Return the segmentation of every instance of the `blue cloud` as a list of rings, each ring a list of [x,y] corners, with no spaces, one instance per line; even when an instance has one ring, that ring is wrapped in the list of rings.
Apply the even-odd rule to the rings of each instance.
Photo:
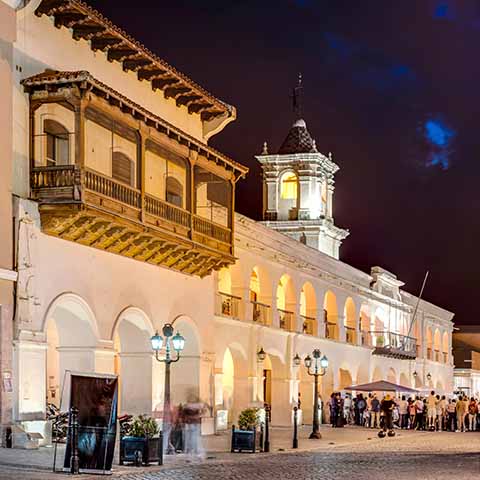
[[[420,126],[419,131],[426,145],[426,155],[425,166],[429,167],[438,166],[444,170],[448,169],[451,164],[451,157],[453,153],[453,143],[457,134],[453,127],[449,126],[445,120],[440,115],[431,115]]]
[[[383,51],[352,41],[345,37],[331,32],[325,32],[323,35],[327,49],[326,61],[333,67],[338,69],[360,87],[372,88],[382,92],[412,87],[418,82],[414,71],[408,66],[389,57]]]
[[[436,18],[441,19],[454,20],[456,17],[455,9],[453,4],[447,1],[443,1],[438,3],[434,8],[433,17]]]

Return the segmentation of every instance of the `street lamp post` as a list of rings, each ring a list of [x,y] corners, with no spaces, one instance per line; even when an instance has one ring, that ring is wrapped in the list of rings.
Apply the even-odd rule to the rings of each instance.
[[[163,344],[163,338],[156,332],[151,339],[151,344],[154,351],[156,360],[165,364],[164,406],[163,409],[163,444],[164,451],[168,454],[176,453],[170,440],[171,426],[171,406],[170,383],[170,364],[177,362],[180,358],[180,352],[184,349],[185,341],[184,337],[178,332],[174,335],[174,329],[171,323],[167,323],[162,327],[162,332],[165,338],[165,358],[160,358],[159,354]],[[172,358],[171,350],[172,348],[171,343],[176,353],[176,358]]]
[[[304,363],[309,375],[314,377],[314,394],[313,417],[312,431],[308,439],[321,439],[320,429],[320,425],[318,409],[318,378],[325,375],[328,367],[328,358],[324,355],[322,356],[319,348],[312,351],[313,360],[308,354],[306,358],[305,356]],[[301,358],[296,354],[294,358],[294,364],[299,367],[301,363]],[[313,367],[313,373],[312,370],[312,365]]]

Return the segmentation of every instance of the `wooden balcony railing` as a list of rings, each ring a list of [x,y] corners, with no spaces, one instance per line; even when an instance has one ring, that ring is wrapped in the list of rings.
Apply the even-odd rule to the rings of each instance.
[[[277,309],[279,317],[279,324],[281,329],[288,331],[292,331],[295,329],[294,320],[294,312],[282,310],[283,309]]]
[[[57,165],[59,166],[41,167],[36,167],[31,170],[31,182],[32,188],[46,188],[67,187],[71,187],[79,183],[80,179],[79,174],[76,178],[76,170],[75,165]]]
[[[81,169],[78,165],[60,165],[58,166],[46,166],[33,168],[30,174],[32,198],[47,203],[57,204],[82,201],[81,191],[85,190],[127,206],[133,208],[130,212],[142,211],[142,198],[140,190],[117,181],[96,171],[86,168]],[[169,203],[147,194],[145,198],[144,210],[147,214],[183,227],[193,232],[206,236],[228,245],[232,246],[232,239],[231,230]],[[136,212],[134,216],[137,221],[140,216]],[[116,209],[111,213],[117,213]]]
[[[433,349],[431,347],[427,347],[427,358],[428,360],[432,360],[432,362],[434,358],[433,357]]]
[[[149,195],[145,195],[145,209],[147,213],[186,227],[190,227],[190,220],[191,216],[189,212],[183,209],[168,203]]]
[[[251,301],[252,309],[252,320],[263,325],[270,325],[270,306],[259,302]]]
[[[239,297],[228,294],[221,292],[217,292],[216,297],[215,314],[219,315],[239,319],[240,319],[240,312],[241,298]]]
[[[207,220],[202,217],[195,215],[194,220],[193,226],[195,231],[213,238],[222,242],[230,244],[231,242],[231,231],[227,228],[211,222]]]
[[[301,315],[302,325],[302,332],[309,335],[317,335],[316,327],[317,323],[315,318],[307,316]]]
[[[439,350],[435,349],[434,352],[434,361],[441,363],[442,361],[442,352]]]
[[[345,326],[346,340],[346,342],[351,344],[355,344],[356,338],[356,332],[354,327]]]
[[[141,209],[141,195],[140,191],[120,182],[91,170],[87,169],[85,171],[85,188],[109,198],[123,203],[137,209]]]

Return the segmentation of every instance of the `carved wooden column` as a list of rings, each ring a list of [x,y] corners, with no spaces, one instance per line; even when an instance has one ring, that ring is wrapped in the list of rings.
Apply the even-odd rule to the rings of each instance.
[[[148,128],[141,121],[140,123],[138,132],[137,155],[138,175],[137,186],[140,190],[141,196],[141,220],[143,224],[145,221],[145,194],[146,162],[145,158],[146,154],[146,141],[148,137]]]

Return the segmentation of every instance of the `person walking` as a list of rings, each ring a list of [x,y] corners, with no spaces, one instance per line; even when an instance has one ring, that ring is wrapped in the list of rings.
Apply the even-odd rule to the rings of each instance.
[[[377,397],[375,393],[371,400],[371,410],[370,427],[373,428],[380,428],[380,402]]]
[[[465,429],[465,417],[467,412],[468,406],[468,402],[465,397],[460,397],[457,402],[456,404],[457,426],[457,431],[459,431],[463,432]]]
[[[405,396],[402,396],[399,402],[398,403],[398,407],[400,418],[400,428],[402,429],[406,429],[408,425],[408,404]]]
[[[438,394],[437,397],[437,407],[436,405],[437,413],[437,431],[440,430],[446,430],[446,398],[444,394],[441,398]]]
[[[474,397],[471,397],[470,402],[468,406],[468,427],[469,431],[475,431],[476,427],[476,419],[478,411],[478,407],[477,402],[476,402]]]
[[[364,414],[366,407],[366,402],[362,394],[359,394],[357,405],[359,412],[359,424],[364,427]]]
[[[416,408],[415,403],[413,399],[409,398],[408,403],[409,422],[409,426],[408,424],[409,429],[413,429],[415,428]]]
[[[434,392],[433,389],[427,399],[427,415],[428,429],[434,429],[435,427],[435,423],[437,411],[436,410],[437,403],[437,399]]]
[[[419,396],[416,397],[415,406],[415,412],[416,410],[415,419],[415,429],[418,430],[422,429],[423,425],[423,416],[424,404],[422,400],[421,400]]]
[[[447,429],[452,432],[454,432],[457,430],[456,419],[456,403],[455,399],[450,399],[450,400],[447,406],[447,413],[448,417],[447,424]]]

